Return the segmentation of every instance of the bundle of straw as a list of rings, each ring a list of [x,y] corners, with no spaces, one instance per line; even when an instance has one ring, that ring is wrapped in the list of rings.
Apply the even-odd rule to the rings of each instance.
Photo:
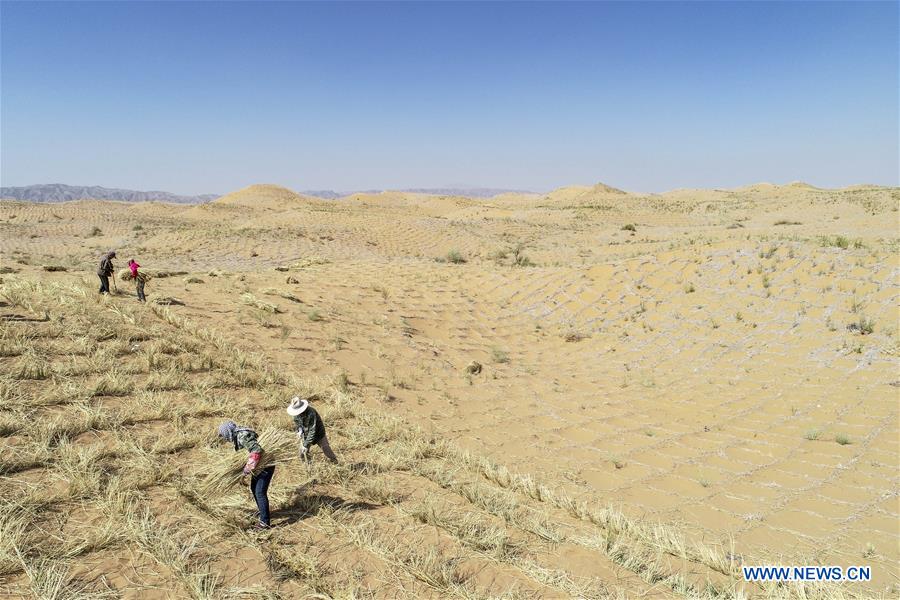
[[[247,453],[243,451],[233,452],[228,447],[227,452],[218,452],[215,464],[211,465],[206,474],[200,478],[197,484],[197,491],[205,497],[221,496],[239,484],[243,475],[242,471],[247,459]],[[259,442],[263,450],[260,461],[255,470],[256,473],[269,466],[285,463],[298,458],[298,448],[296,435],[288,431],[272,427],[268,427],[259,433]]]
[[[130,268],[126,268],[119,271],[118,276],[121,281],[130,281],[133,277]]]

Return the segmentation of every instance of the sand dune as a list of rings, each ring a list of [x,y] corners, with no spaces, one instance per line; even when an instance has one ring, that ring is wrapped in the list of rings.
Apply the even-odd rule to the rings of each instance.
[[[62,565],[77,555],[74,579],[106,575],[112,589],[129,589],[124,572],[141,573],[150,586],[187,591],[206,572],[219,575],[213,597],[261,586],[291,598],[316,593],[331,597],[611,597],[895,597],[900,573],[900,415],[898,411],[899,189],[866,186],[829,190],[793,183],[722,190],[676,190],[660,194],[628,193],[602,184],[563,188],[547,194],[465,198],[389,192],[322,201],[273,185],[250,186],[201,206],[76,201],[52,206],[0,201],[1,313],[39,320],[3,320],[1,398],[10,415],[2,429],[6,507],[24,497],[34,526],[59,537],[68,531],[52,511],[71,508],[75,532],[90,531],[95,544],[58,556],[32,540],[25,566],[11,559],[0,579],[14,594],[29,586],[29,569],[46,559]],[[227,413],[285,427],[281,406],[298,386],[316,394],[334,428],[334,448],[362,471],[317,464],[312,474],[286,468],[274,481],[277,531],[239,552],[228,541],[249,522],[246,498],[188,501],[184,472],[157,472],[159,445],[178,431],[185,446],[175,454],[198,470],[211,458],[204,446],[211,427]],[[103,455],[111,469],[125,455],[129,496],[162,524],[203,523],[209,545],[184,563],[165,560],[127,510],[115,518],[131,527],[124,539],[99,536],[95,513],[109,507],[109,481],[80,482],[96,493],[78,495],[70,445]],[[739,564],[798,563],[873,566],[873,582],[810,591],[743,584]],[[125,295],[97,301],[93,293],[96,256],[109,247],[153,270],[186,273],[150,281],[148,298],[175,297],[184,306],[142,307]],[[126,445],[132,425],[117,410],[136,406],[169,412],[145,415],[147,457]],[[122,394],[88,394],[112,363]],[[36,484],[50,480],[57,508],[39,508]],[[77,408],[82,429],[68,434],[54,418]],[[313,562],[302,562],[292,545],[299,540],[316,548]],[[97,314],[110,323],[111,338],[95,337]],[[157,388],[171,369],[172,388],[146,391],[151,378]],[[53,422],[48,430],[29,428],[25,420]],[[142,549],[127,559],[116,549],[130,546]],[[483,365],[478,375],[465,372],[472,360]],[[173,541],[189,546],[191,536],[173,534]]]

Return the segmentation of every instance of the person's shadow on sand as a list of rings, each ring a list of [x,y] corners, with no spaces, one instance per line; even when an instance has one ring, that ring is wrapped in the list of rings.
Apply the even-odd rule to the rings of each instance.
[[[340,497],[326,494],[302,494],[302,488],[295,490],[289,502],[283,507],[271,513],[273,525],[277,527],[289,525],[316,515],[323,508],[327,507],[332,510],[341,509],[352,512],[377,509],[379,505],[361,501],[348,501]],[[273,523],[277,520],[277,524]]]

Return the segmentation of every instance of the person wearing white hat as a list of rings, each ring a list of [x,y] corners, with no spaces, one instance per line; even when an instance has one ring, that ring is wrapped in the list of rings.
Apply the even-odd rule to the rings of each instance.
[[[294,397],[285,411],[293,418],[294,425],[297,429],[297,435],[301,442],[300,455],[302,459],[309,460],[309,450],[312,445],[319,445],[326,457],[333,463],[337,463],[337,458],[330,446],[325,430],[324,423],[315,409],[309,404],[308,400]]]

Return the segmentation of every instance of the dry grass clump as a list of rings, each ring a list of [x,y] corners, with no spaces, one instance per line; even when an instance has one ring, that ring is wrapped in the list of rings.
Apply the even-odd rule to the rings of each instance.
[[[241,295],[241,301],[245,304],[256,308],[262,311],[274,314],[282,312],[280,308],[276,305],[259,299],[249,292]]]
[[[436,262],[455,264],[463,264],[467,262],[467,259],[456,249],[451,250],[443,257],[435,258]]]
[[[408,510],[409,514],[421,523],[437,527],[449,532],[468,546],[480,552],[486,553],[500,561],[508,561],[522,552],[523,548],[522,541],[513,540],[506,528],[491,523],[471,512],[455,510],[440,506],[433,500],[427,500]]]
[[[261,291],[259,292],[265,295],[277,296],[288,300],[292,302],[298,303],[302,303],[304,302],[289,292],[270,287],[259,290]]]
[[[123,396],[129,394],[133,389],[133,384],[130,374],[120,369],[116,368],[106,371],[94,384],[91,393],[94,397],[105,396]]]
[[[20,380],[43,380],[49,378],[51,373],[50,366],[45,356],[39,354],[32,350],[28,350],[22,354],[11,371],[13,378]]]
[[[33,541],[28,533],[33,531],[32,525],[35,519],[35,515],[19,506],[10,502],[0,502],[0,576],[18,572],[21,568],[21,558]]]
[[[408,575],[444,597],[474,598],[478,596],[469,580],[469,576],[459,567],[460,557],[449,556],[433,546],[422,547],[401,538],[398,531],[387,534],[382,534],[371,520],[352,515],[343,509],[334,511],[320,514],[324,523],[333,531],[339,532],[357,546],[382,558],[397,575]]]

